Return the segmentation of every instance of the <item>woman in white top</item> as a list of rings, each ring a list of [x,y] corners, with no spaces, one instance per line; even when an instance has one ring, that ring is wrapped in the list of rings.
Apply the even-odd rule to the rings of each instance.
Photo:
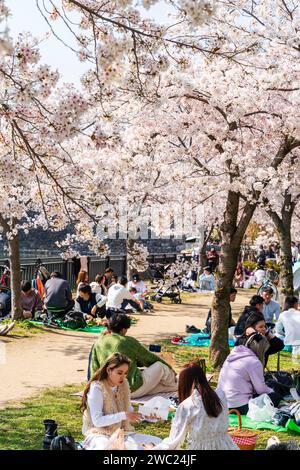
[[[170,436],[154,447],[154,449],[167,450],[176,450],[181,448],[188,432],[188,450],[238,450],[238,448],[231,438],[228,433],[228,408],[224,392],[220,390],[214,391],[208,383],[202,368],[197,363],[193,362],[186,365],[179,375],[178,394],[180,403],[172,422]],[[150,445],[145,448],[150,449]]]
[[[277,322],[275,327],[276,329],[276,335],[282,339],[285,344],[293,347],[292,352],[292,358],[294,362],[295,358],[297,363],[300,362],[300,320],[299,301],[298,297],[292,295],[286,297],[284,307],[284,311],[280,314]]]
[[[105,275],[101,275],[97,274],[95,278],[95,281],[90,283],[91,289],[92,287],[92,292],[106,296],[107,296],[107,289],[105,285],[105,279],[106,281]]]
[[[87,450],[101,450],[113,448],[111,437],[120,429],[125,432],[125,448],[129,449],[144,449],[143,445],[151,443],[157,444],[162,440],[153,436],[140,434],[136,434],[129,421],[135,422],[142,420],[142,415],[133,411],[133,409],[130,404],[130,392],[129,385],[126,378],[128,371],[130,360],[124,355],[119,353],[115,353],[110,356],[100,369],[97,370],[86,386],[83,396],[81,408],[83,412],[83,423],[82,432],[85,437],[83,446]]]

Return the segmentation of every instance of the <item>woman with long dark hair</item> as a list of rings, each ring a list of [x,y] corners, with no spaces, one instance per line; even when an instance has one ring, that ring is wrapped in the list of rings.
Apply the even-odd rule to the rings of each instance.
[[[187,432],[188,434],[188,450],[239,450],[228,434],[228,409],[224,392],[220,390],[214,391],[208,383],[204,372],[200,365],[195,362],[192,362],[184,366],[179,376],[178,393],[180,403],[172,422],[170,436],[153,448],[156,449],[180,449],[184,442]]]

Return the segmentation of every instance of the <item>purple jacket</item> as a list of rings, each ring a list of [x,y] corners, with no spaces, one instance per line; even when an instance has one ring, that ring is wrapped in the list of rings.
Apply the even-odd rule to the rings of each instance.
[[[234,347],[224,363],[219,375],[218,388],[221,388],[225,393],[228,403],[229,408],[239,407],[247,404],[254,394],[260,395],[264,393],[268,394],[274,391],[265,384],[262,364],[256,355],[248,348],[242,345]]]

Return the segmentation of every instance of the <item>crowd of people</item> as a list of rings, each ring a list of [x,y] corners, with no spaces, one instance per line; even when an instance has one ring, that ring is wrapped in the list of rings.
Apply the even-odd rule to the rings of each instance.
[[[98,324],[105,324],[113,313],[121,311],[125,313],[149,312],[154,306],[145,298],[149,292],[145,284],[137,273],[132,275],[132,279],[128,282],[126,276],[119,276],[114,273],[113,269],[108,267],[103,274],[97,274],[94,281],[89,283],[87,270],[80,270],[77,277],[75,298],[74,300],[69,282],[62,278],[61,272],[53,271],[43,287],[43,295],[37,288],[33,287],[32,281],[22,280],[20,301],[24,319],[30,319],[50,323],[54,319],[62,319],[71,312],[81,315],[86,322],[95,319]],[[0,288],[0,315],[1,319],[9,318],[11,311],[11,292],[8,288]],[[0,335],[4,336],[14,327],[15,322],[0,326]]]

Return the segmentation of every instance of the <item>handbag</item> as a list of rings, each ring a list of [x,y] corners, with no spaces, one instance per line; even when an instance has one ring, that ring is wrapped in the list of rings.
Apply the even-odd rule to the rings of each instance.
[[[77,450],[75,439],[70,435],[58,435],[52,440],[50,446],[50,450]]]
[[[86,327],[87,325],[86,321],[82,312],[70,311],[63,317],[62,322],[62,326],[72,329],[81,329]]]
[[[277,371],[269,371],[268,368],[265,374],[265,380],[266,384],[270,387],[276,392],[283,396],[288,395],[290,390],[293,386],[294,381],[293,377],[289,372],[280,370],[280,352],[278,352],[277,365]]]

